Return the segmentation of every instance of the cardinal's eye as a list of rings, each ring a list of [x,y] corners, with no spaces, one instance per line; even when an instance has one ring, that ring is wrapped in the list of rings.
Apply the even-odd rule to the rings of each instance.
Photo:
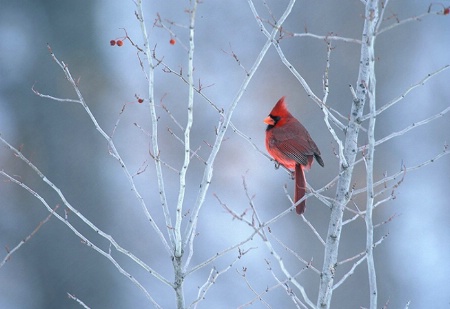
[[[268,115],[274,120],[275,124],[282,118],[279,116],[278,116]]]

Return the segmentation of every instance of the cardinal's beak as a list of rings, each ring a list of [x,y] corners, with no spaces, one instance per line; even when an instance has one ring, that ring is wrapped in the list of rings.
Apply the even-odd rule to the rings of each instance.
[[[274,125],[275,123],[274,119],[271,117],[269,116],[264,119],[264,123],[266,123],[268,125]]]

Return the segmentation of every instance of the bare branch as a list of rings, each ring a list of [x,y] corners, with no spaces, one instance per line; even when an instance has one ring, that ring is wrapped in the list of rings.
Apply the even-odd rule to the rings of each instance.
[[[37,173],[44,183],[46,183],[52,190],[56,192],[65,206],[90,228],[98,234],[110,242],[118,252],[120,252],[135,262],[135,263],[143,268],[158,279],[171,287],[171,283],[162,276],[152,269],[145,263],[139,259],[130,252],[122,247],[115,241],[113,237],[104,232],[85,217],[67,201],[61,190],[54,184],[32,163],[19,151],[0,136],[0,141],[4,144],[11,150],[23,161]],[[86,243],[90,243],[89,240],[76,230],[70,223],[55,212],[38,193],[34,191],[22,182],[11,176],[2,170],[0,170],[0,173],[13,182],[19,185],[34,196],[46,207],[49,212],[54,214],[58,219],[66,225],[78,236]],[[101,253],[105,253],[100,249],[99,249],[92,244],[92,248]]]
[[[146,204],[135,184],[133,178],[126,165],[115,146],[115,145],[112,139],[100,126],[85,101],[78,87],[78,83],[72,77],[67,65],[63,62],[58,60],[49,45],[48,48],[52,58],[62,70],[64,73],[66,78],[72,86],[76,93],[82,106],[97,130],[103,137],[107,141],[110,153],[119,163],[128,180],[132,190],[138,200],[145,215],[153,228],[160,238],[165,248],[169,254],[171,254],[171,250],[163,234],[153,219],[147,208]],[[33,168],[45,182],[45,176],[39,172],[37,168]],[[32,168],[31,162],[27,164]],[[25,161],[23,155],[21,158]],[[2,139],[3,143],[7,142]],[[8,147],[13,150],[12,146]],[[168,235],[171,235],[170,230]]]
[[[377,146],[396,137],[401,136],[410,131],[421,126],[429,123],[447,114],[450,110],[450,106],[449,106],[437,114],[436,114],[420,121],[413,123],[410,125],[401,130],[392,133],[380,139],[375,142],[375,146]],[[358,147],[358,151],[363,151],[368,146],[366,145]]]
[[[378,31],[378,28],[377,30],[376,35],[379,35],[387,31],[402,25],[415,21],[420,21],[425,17],[427,17],[433,15],[439,15],[440,11],[428,11],[428,12],[421,14],[417,16],[410,17],[402,20],[398,20],[397,23],[394,23]]]
[[[56,205],[52,210],[52,212],[43,220],[39,222],[39,223],[33,231],[26,237],[22,240],[12,249],[11,250],[7,249],[7,254],[4,259],[0,262],[0,268],[3,267],[6,262],[10,260],[13,253],[18,250],[18,249],[32,238],[45,223],[47,223],[52,216],[55,211],[59,208],[59,205]],[[1,169],[0,174],[1,174],[7,177],[5,172]]]
[[[67,294],[70,299],[74,300],[81,306],[86,309],[90,309],[90,307],[89,307],[82,301],[74,295],[73,295],[69,293],[67,293]]]
[[[356,157],[357,143],[360,125],[358,120],[362,115],[368,90],[367,83],[374,74],[372,71],[374,66],[374,60],[375,30],[378,23],[378,1],[367,1],[365,5],[365,11],[364,26],[362,34],[360,64],[357,85],[357,89],[354,93],[354,98],[352,104],[349,123],[345,131],[344,155],[346,164],[342,165],[342,160],[341,163],[340,173],[337,184],[336,196],[331,209],[331,215],[328,228],[322,273],[320,280],[318,300],[317,301],[317,307],[322,308],[330,308],[331,298],[332,298],[336,266],[342,228],[342,224],[344,209],[351,196],[350,188],[353,171],[353,167]]]
[[[327,35],[318,35],[306,32],[304,33],[289,33],[291,36],[296,37],[309,37],[314,38],[319,40],[330,41],[339,41],[347,43],[361,44],[361,41],[357,39],[350,38],[339,36],[335,34],[331,33]]]
[[[278,238],[272,233],[270,235],[287,251],[293,255],[300,261],[309,269],[310,269],[318,275],[320,275],[320,271],[315,267],[312,264],[312,259],[311,261],[307,261],[301,257],[298,253],[294,251],[285,244]]]
[[[359,257],[361,257],[358,261],[353,264],[351,269],[333,286],[333,290],[337,289],[340,285],[341,285],[351,276],[352,276],[357,266],[359,266],[363,261],[367,259],[367,255],[365,251],[361,253],[354,256],[339,263],[341,263],[341,264],[352,261],[353,260]],[[372,249],[373,249],[380,244],[386,239],[388,235],[384,235],[383,237],[379,239],[375,244],[374,242]]]
[[[441,73],[446,70],[450,67],[450,65],[447,65],[427,75],[427,76],[417,83],[411,86],[404,92],[398,97],[394,99],[380,108],[376,111],[375,116],[377,116],[400,101],[406,97],[410,92],[421,86],[425,85],[426,82],[433,77]],[[361,122],[366,120],[370,118],[370,114],[361,117]]]
[[[150,49],[150,44],[143,11],[142,0],[136,0],[135,4],[137,10],[136,15],[140,25],[145,49],[144,52],[147,57],[148,72],[146,75],[148,82],[148,103],[152,128],[151,135],[151,139],[152,153],[156,155],[156,160],[154,160],[158,184],[158,190],[160,198],[160,202],[163,210],[167,232],[171,241],[171,248],[165,239],[163,239],[166,249],[171,254],[173,253],[171,249],[175,247],[175,236],[173,230],[169,227],[173,226],[169,211],[163,176],[161,161],[159,159],[160,150],[159,152],[158,133],[158,118],[156,113],[154,91],[154,73],[155,65],[151,57],[152,53]],[[154,225],[153,220],[149,221]]]
[[[231,263],[219,272],[214,266],[211,270],[209,276],[207,280],[199,289],[198,295],[196,301],[195,299],[189,307],[192,307],[197,308],[198,304],[204,299],[206,294],[212,286],[217,280],[219,276],[225,273],[232,268],[235,263],[239,258],[238,256],[232,263]]]
[[[43,197],[22,182],[16,179],[3,171],[0,171],[0,174],[4,176],[10,180],[23,188],[38,199],[47,209],[50,212],[61,222],[67,226],[73,233],[81,239],[83,243],[108,259],[116,268],[119,272],[135,284],[157,308],[161,308],[155,301],[144,286],[135,278],[121,267],[119,263],[112,257],[110,253],[106,252],[91,242],[76,228],[67,220],[59,215],[58,213],[53,211]],[[111,236],[99,229],[85,218],[66,201],[64,197],[61,197],[65,205],[69,208],[71,212],[75,213],[79,218],[100,235],[106,239],[120,252],[131,259],[146,270],[150,274],[162,282],[170,286],[173,286],[169,281],[156,272],[143,262],[136,257],[130,252],[119,246]],[[58,195],[60,192],[58,188],[52,187],[55,191],[56,188]]]
[[[37,95],[40,97],[50,99],[56,101],[62,102],[79,103],[81,104],[81,102],[80,100],[66,99],[59,98],[52,96],[43,94],[37,91],[34,87],[35,85],[32,86],[32,91]]]

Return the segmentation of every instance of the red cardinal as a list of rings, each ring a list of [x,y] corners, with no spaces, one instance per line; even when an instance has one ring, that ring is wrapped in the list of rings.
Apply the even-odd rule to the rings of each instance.
[[[313,162],[314,157],[320,165],[324,167],[324,163],[320,155],[319,149],[304,126],[288,112],[284,99],[284,95],[276,104],[267,118],[263,121],[268,125],[266,131],[266,147],[270,155],[280,164],[290,170],[295,170],[295,188],[294,203],[298,201],[305,195],[306,189],[306,184],[304,170],[309,170]],[[306,205],[305,200],[295,207],[298,215],[304,213]]]

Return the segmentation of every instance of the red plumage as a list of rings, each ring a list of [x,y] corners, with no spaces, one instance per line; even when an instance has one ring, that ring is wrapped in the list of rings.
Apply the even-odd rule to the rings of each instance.
[[[320,165],[324,167],[324,163],[320,155],[319,149],[304,126],[295,118],[289,112],[284,101],[284,95],[276,104],[268,116],[264,121],[268,125],[266,131],[266,147],[269,153],[277,162],[290,170],[294,171],[295,181],[295,187],[294,202],[296,203],[305,196],[306,188],[306,183],[304,170],[310,170],[314,157]],[[296,206],[296,212],[300,214],[304,213],[306,205],[305,200]]]

